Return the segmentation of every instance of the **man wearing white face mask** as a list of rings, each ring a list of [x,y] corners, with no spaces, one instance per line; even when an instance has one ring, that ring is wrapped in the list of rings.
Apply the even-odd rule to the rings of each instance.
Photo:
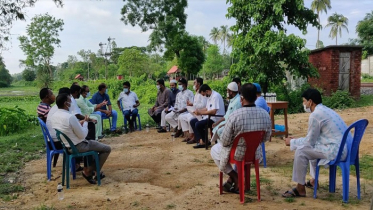
[[[306,197],[306,192],[305,187],[313,188],[317,159],[321,159],[318,165],[325,165],[336,158],[344,132],[347,128],[346,124],[336,112],[322,104],[322,98],[320,92],[315,89],[308,89],[302,94],[303,100],[303,105],[306,112],[311,113],[309,117],[307,137],[295,138],[290,137],[285,139],[286,146],[290,146],[290,149],[295,151],[293,167],[293,173],[292,180],[299,184],[291,190],[289,190],[282,194],[283,197]],[[312,179],[306,182],[306,177],[308,164],[310,164],[310,174]],[[345,147],[342,154],[342,159],[345,159],[347,154],[347,147]]]
[[[158,81],[157,79],[157,84],[156,86],[158,90],[156,102],[154,106],[148,110],[148,113],[158,125],[161,121],[161,114],[164,109],[168,107],[169,103],[169,97],[171,93],[171,91],[165,87],[165,85],[164,80],[160,79]]]
[[[135,92],[131,91],[131,87],[130,83],[127,81],[123,83],[123,92],[121,92],[118,98],[117,103],[119,109],[122,109],[124,117],[125,117],[129,125],[129,128],[132,133],[134,130],[134,123],[138,114],[138,110],[137,108],[140,104],[139,100]],[[120,102],[122,103],[122,107],[121,108]]]
[[[188,114],[187,113],[187,101],[193,101],[194,96],[193,92],[187,89],[187,80],[183,78],[180,78],[178,82],[178,87],[180,92],[177,94],[175,103],[173,111],[172,111],[165,116],[165,120],[170,124],[173,129],[174,127],[177,131],[175,135],[176,138],[182,135],[181,125],[178,119],[180,115]]]
[[[83,85],[81,89],[81,93],[79,98],[75,100],[77,101],[76,102],[81,111],[82,115],[86,116],[87,114],[92,119],[96,120],[96,122],[97,122],[95,126],[96,132],[96,140],[103,138],[102,131],[102,122],[101,115],[99,114],[95,114],[94,112],[99,110],[102,106],[106,106],[106,101],[102,102],[103,103],[93,105],[93,104],[86,98],[90,96],[90,90],[88,86],[84,85]]]

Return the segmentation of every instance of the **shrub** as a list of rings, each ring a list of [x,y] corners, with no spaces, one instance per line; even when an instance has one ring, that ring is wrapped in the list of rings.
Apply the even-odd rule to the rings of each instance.
[[[307,83],[303,85],[298,89],[294,90],[292,90],[286,86],[283,85],[277,86],[271,89],[271,91],[275,92],[277,96],[277,101],[287,101],[289,102],[288,107],[288,113],[292,114],[293,113],[298,113],[303,112],[302,97],[301,98],[302,93],[310,87]]]
[[[347,91],[343,91],[339,90],[335,92],[329,97],[323,97],[323,104],[328,107],[334,109],[343,109],[351,107],[354,105],[355,101]]]
[[[35,116],[27,115],[25,112],[25,110],[21,109],[16,106],[15,108],[5,108],[1,107],[0,110],[0,136],[3,136],[15,133],[18,133],[30,127],[30,125],[36,125],[37,123]]]

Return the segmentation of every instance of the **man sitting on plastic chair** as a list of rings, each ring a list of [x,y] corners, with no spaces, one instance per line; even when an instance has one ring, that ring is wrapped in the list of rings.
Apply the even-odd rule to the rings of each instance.
[[[107,85],[105,83],[101,83],[98,87],[98,92],[97,92],[92,96],[91,103],[94,104],[99,104],[103,102],[107,102],[107,106],[103,106],[97,111],[93,113],[98,114],[100,114],[102,119],[106,119],[112,117],[112,124],[110,130],[110,131],[115,133],[118,132],[116,127],[117,123],[117,113],[116,111],[112,109],[112,105],[108,93]]]
[[[270,118],[267,112],[261,108],[255,106],[256,97],[256,87],[250,83],[242,86],[241,89],[241,94],[240,98],[242,107],[231,113],[227,121],[223,132],[217,143],[211,148],[211,155],[215,163],[222,172],[229,175],[229,178],[223,187],[224,191],[236,193],[238,192],[238,175],[229,162],[229,158],[231,150],[235,137],[241,133],[255,131],[265,131],[266,133],[263,141],[268,141],[271,134],[271,123]],[[236,160],[243,160],[245,154],[246,146],[244,141],[240,140],[237,146],[235,157]],[[261,147],[259,146],[256,151],[256,159],[260,159],[262,155]]]
[[[70,95],[66,94],[59,94],[56,99],[56,103],[58,107],[58,111],[54,113],[52,121],[52,127],[60,131],[70,138],[76,147],[79,152],[96,151],[99,153],[99,158],[100,170],[111,152],[111,147],[97,141],[91,140],[86,140],[85,137],[87,136],[88,130],[87,126],[88,116],[86,116],[84,120],[79,121],[74,115],[69,112],[69,108],[71,104],[71,100]],[[82,175],[88,182],[92,184],[96,184],[96,181],[93,177],[93,172],[96,170],[95,165],[92,160],[88,167],[84,167]],[[98,175],[95,176],[100,176],[101,179],[104,178],[104,174],[102,172]],[[63,137],[62,139],[66,146],[70,144],[66,141]]]
[[[211,140],[213,142],[215,142],[221,135],[224,129],[224,127],[231,113],[238,109],[242,107],[240,99],[240,94],[238,94],[238,87],[237,83],[233,82],[231,82],[227,87],[227,98],[230,99],[229,103],[228,108],[223,118],[220,118],[216,123],[215,121],[212,125],[213,131],[213,136]]]
[[[286,146],[290,146],[290,150],[295,150],[292,181],[298,183],[296,187],[291,190],[289,190],[282,194],[283,197],[306,197],[306,191],[305,187],[313,188],[314,182],[317,159],[321,159],[318,165],[326,165],[332,160],[336,158],[341,142],[343,134],[347,128],[347,126],[340,116],[336,112],[322,104],[322,98],[320,92],[315,89],[309,89],[302,93],[304,110],[308,113],[311,113],[309,117],[307,137],[305,137],[296,139],[291,137],[285,139]],[[307,167],[310,162],[310,174],[312,179],[306,182]],[[342,154],[342,161],[347,157],[347,147],[345,147]]]
[[[138,114],[138,110],[137,108],[140,104],[139,100],[135,92],[131,91],[131,87],[130,83],[127,81],[123,83],[123,92],[121,92],[118,98],[117,103],[119,109],[123,109],[123,113],[129,125],[129,129],[131,133],[132,132],[134,131],[134,123],[136,122],[136,118]],[[120,100],[122,103],[123,108],[120,105]]]

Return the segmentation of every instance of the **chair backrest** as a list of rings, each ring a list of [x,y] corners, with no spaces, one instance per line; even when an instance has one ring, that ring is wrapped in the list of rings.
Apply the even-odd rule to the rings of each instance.
[[[239,143],[240,139],[244,139],[246,144],[245,161],[246,162],[251,162],[255,161],[255,153],[259,145],[263,140],[265,132],[266,131],[251,131],[253,132],[248,132],[242,133],[236,136],[234,140],[230,155],[230,160],[234,160],[234,157],[238,143]]]
[[[340,162],[343,150],[346,143],[347,143],[347,148],[349,161],[353,163],[358,155],[359,145],[361,141],[362,137],[369,122],[365,119],[361,119],[353,123],[348,127],[344,133],[338,153],[335,160],[334,159],[334,164],[338,164]],[[349,138],[350,134],[350,130],[354,129],[354,134],[352,138]]]
[[[43,120],[38,117],[38,118],[41,128],[45,142],[47,150],[48,153],[50,149],[48,145],[48,140],[52,146],[53,151],[54,150],[58,150],[55,147],[52,137],[51,137],[48,129],[46,125]]]
[[[62,140],[60,135],[62,135],[64,138],[68,143],[70,147],[72,154],[76,154],[79,153],[75,146],[69,138],[63,133],[57,129],[55,129],[56,131],[56,135],[58,139],[63,145],[65,148],[66,146]]]

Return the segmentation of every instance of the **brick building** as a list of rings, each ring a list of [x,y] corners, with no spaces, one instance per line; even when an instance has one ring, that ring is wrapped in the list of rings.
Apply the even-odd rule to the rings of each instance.
[[[324,94],[329,95],[337,90],[344,90],[349,91],[351,95],[355,98],[360,98],[361,67],[362,46],[352,46],[342,45],[340,46],[328,46],[323,48],[312,50],[309,56],[309,60],[317,69],[319,73],[320,78],[309,78],[308,82],[311,86],[321,88],[324,90]]]

